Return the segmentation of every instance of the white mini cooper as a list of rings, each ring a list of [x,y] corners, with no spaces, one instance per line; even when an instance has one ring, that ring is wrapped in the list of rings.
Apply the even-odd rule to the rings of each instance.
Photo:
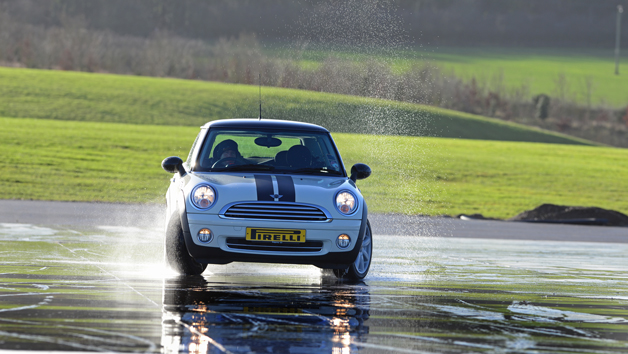
[[[201,274],[208,264],[226,264],[234,261],[274,263],[308,264],[333,271],[336,276],[357,280],[365,277],[369,271],[372,255],[372,238],[370,225],[367,219],[367,206],[354,181],[369,177],[371,170],[366,164],[355,164],[348,175],[329,131],[317,125],[288,121],[248,119],[231,119],[210,122],[202,126],[185,163],[178,157],[168,157],[161,163],[165,171],[175,174],[166,195],[167,203],[165,250],[168,265],[181,274]]]

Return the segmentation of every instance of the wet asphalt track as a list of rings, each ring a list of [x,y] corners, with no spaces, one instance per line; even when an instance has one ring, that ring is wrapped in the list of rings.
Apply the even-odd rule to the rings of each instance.
[[[375,258],[369,277],[357,284],[343,283],[313,267],[235,263],[225,266],[212,266],[200,277],[178,278],[163,266],[161,207],[79,203],[0,201],[0,350],[69,350],[78,351],[261,353],[429,352],[606,353],[628,352],[628,228],[546,225],[373,215]]]

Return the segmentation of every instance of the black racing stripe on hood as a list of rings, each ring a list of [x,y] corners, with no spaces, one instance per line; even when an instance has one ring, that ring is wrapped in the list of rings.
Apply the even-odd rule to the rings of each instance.
[[[293,180],[291,176],[276,176],[278,187],[278,194],[283,196],[279,200],[283,202],[296,202],[295,188]]]
[[[270,175],[254,175],[256,185],[257,195],[257,201],[274,201],[274,198],[272,196],[274,193],[272,179]]]

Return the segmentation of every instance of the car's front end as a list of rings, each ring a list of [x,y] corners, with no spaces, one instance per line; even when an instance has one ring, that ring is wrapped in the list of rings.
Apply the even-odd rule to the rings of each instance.
[[[184,188],[186,215],[190,233],[185,232],[188,251],[199,263],[221,264],[237,261],[311,264],[324,268],[345,268],[355,260],[366,225],[367,208],[360,193],[347,178],[242,174],[213,176],[200,174],[192,176]],[[204,209],[195,200],[195,191],[211,187],[216,195],[212,205]],[[353,199],[353,206],[345,215],[335,206],[337,198],[346,204],[345,199]],[[279,198],[251,198],[260,195]]]

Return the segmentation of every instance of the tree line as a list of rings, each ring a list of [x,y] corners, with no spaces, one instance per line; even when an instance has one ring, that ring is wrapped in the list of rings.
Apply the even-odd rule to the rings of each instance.
[[[617,4],[628,8],[628,0],[358,0],[177,0],[89,0],[0,0],[0,8],[18,22],[48,27],[61,25],[65,17],[82,18],[90,29],[111,31],[120,35],[147,37],[156,31],[167,31],[177,36],[205,40],[236,36],[243,32],[254,33],[262,40],[293,40],[299,37],[311,41],[332,40],[337,36],[326,36],[322,34],[325,29],[346,36],[346,41],[360,41],[371,36],[384,35],[399,41],[429,45],[511,45],[598,47],[613,47]],[[628,39],[628,24],[623,28],[623,37]]]
[[[300,63],[297,48],[295,57],[269,55],[254,35],[242,35],[232,38],[223,38],[210,42],[176,36],[166,31],[155,30],[149,37],[121,35],[108,31],[91,30],[85,27],[85,21],[75,18],[65,18],[62,26],[43,27],[14,21],[7,14],[0,12],[0,65],[45,69],[55,69],[217,81],[245,84],[257,84],[258,74],[262,77],[261,85],[336,93],[432,105],[521,123],[558,131],[616,146],[628,147],[628,112],[601,106],[583,106],[567,94],[568,78],[557,80],[557,93],[550,98],[533,97],[525,84],[508,90],[500,77],[493,78],[491,82],[477,80],[465,81],[443,73],[428,62],[419,62],[402,73],[396,73],[385,59],[369,58],[361,63],[332,56],[326,57],[315,67],[303,67]]]

